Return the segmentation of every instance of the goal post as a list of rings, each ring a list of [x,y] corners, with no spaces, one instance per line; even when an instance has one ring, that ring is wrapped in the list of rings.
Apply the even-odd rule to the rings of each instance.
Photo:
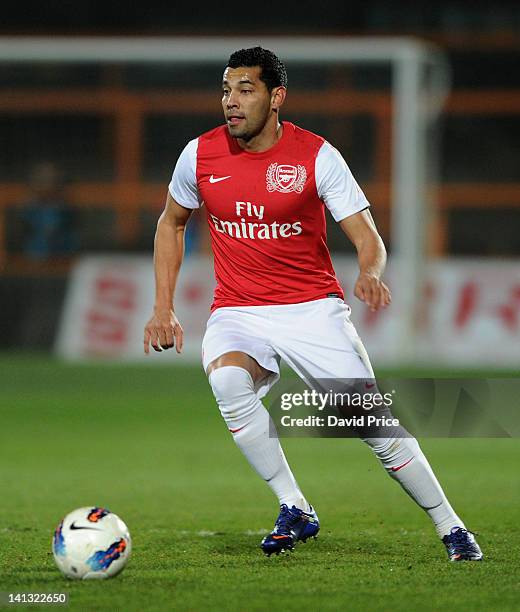
[[[449,71],[445,57],[439,49],[429,43],[410,38],[348,37],[284,37],[266,36],[244,37],[24,37],[0,37],[0,63],[42,63],[159,64],[170,63],[183,65],[207,63],[223,66],[232,50],[259,45],[272,50],[284,60],[290,70],[295,63],[311,66],[319,64],[388,64],[391,70],[392,121],[390,234],[392,247],[391,260],[394,273],[394,308],[398,310],[399,345],[396,349],[396,360],[412,363],[416,356],[416,335],[419,307],[423,294],[423,271],[427,248],[426,227],[435,208],[431,206],[433,197],[429,185],[432,173],[438,165],[429,138],[429,127],[437,117],[449,89]]]

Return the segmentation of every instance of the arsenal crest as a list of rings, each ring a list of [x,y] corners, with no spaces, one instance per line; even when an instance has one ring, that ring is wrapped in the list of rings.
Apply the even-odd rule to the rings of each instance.
[[[296,166],[273,163],[267,168],[266,179],[267,189],[269,192],[278,191],[282,193],[289,193],[293,191],[298,193],[302,192],[306,181],[307,175],[305,167],[300,165]]]

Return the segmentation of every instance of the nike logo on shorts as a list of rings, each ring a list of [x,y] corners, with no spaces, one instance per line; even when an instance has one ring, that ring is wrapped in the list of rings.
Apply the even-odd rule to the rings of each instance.
[[[231,175],[222,177],[215,178],[214,175],[211,175],[209,179],[209,181],[211,184],[220,182],[221,181],[231,178]]]

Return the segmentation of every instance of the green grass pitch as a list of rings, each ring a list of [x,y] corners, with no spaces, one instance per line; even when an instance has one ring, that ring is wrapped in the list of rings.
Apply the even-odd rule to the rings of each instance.
[[[320,439],[285,439],[286,454],[306,495],[316,507],[323,525],[320,536],[285,556],[265,558],[258,547],[263,534],[272,528],[278,506],[268,487],[256,476],[236,448],[221,419],[200,367],[74,366],[38,358],[28,359],[5,355],[0,360],[0,591],[70,592],[70,610],[366,610],[419,609],[516,610],[520,609],[519,488],[520,443],[518,439],[468,439],[422,440],[422,445],[452,502],[472,530],[477,531],[486,559],[483,563],[450,564],[428,518],[382,470],[368,448],[356,440]],[[53,529],[64,514],[77,507],[91,504],[107,506],[126,520],[133,537],[133,555],[125,571],[115,579],[102,582],[70,582],[60,576],[49,550]]]

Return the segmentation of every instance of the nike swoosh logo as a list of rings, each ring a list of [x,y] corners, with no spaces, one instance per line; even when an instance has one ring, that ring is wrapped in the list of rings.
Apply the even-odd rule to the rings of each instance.
[[[220,182],[221,181],[231,178],[231,175],[222,177],[215,178],[212,174],[209,179],[209,181],[211,184]]]
[[[76,526],[74,522],[70,525],[70,529],[73,530],[87,529],[92,530],[101,530],[99,529],[94,527],[82,526]]]
[[[402,464],[396,467],[392,467],[390,468],[392,472],[396,472],[400,470],[410,463],[413,459],[413,457],[409,459],[409,460]]]

